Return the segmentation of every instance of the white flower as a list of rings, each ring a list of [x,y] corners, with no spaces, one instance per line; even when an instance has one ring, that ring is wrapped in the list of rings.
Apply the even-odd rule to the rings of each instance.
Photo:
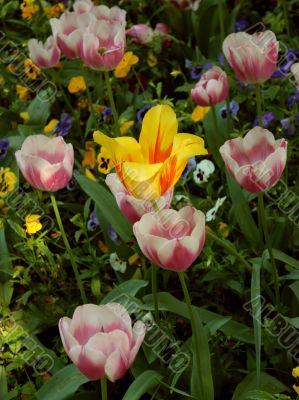
[[[196,184],[200,185],[208,181],[209,177],[213,174],[215,170],[215,166],[213,162],[207,159],[202,160],[199,164],[197,164],[195,171],[193,173],[193,179]]]
[[[206,221],[208,222],[214,220],[217,212],[218,210],[222,205],[226,199],[226,196],[218,199],[217,200],[215,206],[209,210],[208,211],[206,214]]]
[[[123,273],[125,273],[127,267],[127,263],[124,261],[120,260],[120,259],[117,254],[118,253],[111,253],[109,259],[111,267],[116,271]]]

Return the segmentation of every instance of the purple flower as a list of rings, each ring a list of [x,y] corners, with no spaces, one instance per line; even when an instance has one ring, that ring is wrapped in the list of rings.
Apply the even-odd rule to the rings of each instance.
[[[273,112],[268,112],[264,114],[263,113],[262,118],[263,123],[262,126],[263,128],[267,128],[274,119],[275,121],[275,116]],[[258,126],[259,126],[259,121],[258,116],[257,116],[254,121],[253,127]]]
[[[225,66],[224,65],[225,60],[223,52],[220,52],[218,55],[218,60],[221,66]]]
[[[142,124],[143,119],[146,113],[149,109],[153,107],[153,105],[149,104],[145,106],[138,111],[137,115],[137,119],[140,124]]]
[[[236,101],[232,100],[230,103],[230,114],[233,119],[237,114],[239,110],[239,105]],[[224,105],[219,111],[220,115],[223,119],[227,118],[227,112],[226,105]]]
[[[64,112],[61,116],[60,120],[57,124],[55,128],[52,132],[51,135],[61,136],[63,137],[67,135],[68,135],[69,131],[70,130],[72,125],[73,119],[72,117],[65,113]]]
[[[272,76],[278,78],[282,79],[286,78],[290,71],[291,66],[296,62],[298,61],[299,53],[299,51],[294,49],[288,49],[286,55],[283,59],[283,61],[279,63],[278,68],[274,73]]]
[[[282,126],[283,134],[285,136],[294,136],[295,134],[296,129],[294,124],[292,123],[292,119],[290,118],[285,118],[280,121]]]
[[[6,139],[0,139],[0,159],[5,158],[7,154],[9,146],[9,141]]]
[[[181,179],[185,179],[191,171],[195,170],[196,168],[196,160],[194,156],[189,158],[186,166],[180,178]]]
[[[190,72],[190,75],[192,79],[200,79],[202,76],[202,68],[201,66],[197,66],[197,67],[192,68]]]
[[[114,229],[113,228],[111,224],[108,224],[108,229],[107,227],[108,232],[108,236],[109,236],[111,240],[115,242],[118,241],[118,235]]]
[[[210,61],[209,61],[205,64],[204,64],[203,68],[206,70],[208,70],[214,67],[214,63]]]
[[[112,109],[108,107],[106,107],[104,111],[102,113],[103,120],[105,121],[110,117],[113,115]]]
[[[296,89],[296,91],[295,95],[291,96],[288,97],[288,108],[291,109],[296,103],[297,102],[299,101],[299,89]]]
[[[87,223],[87,229],[90,231],[95,230],[100,224],[100,223],[96,215],[96,214],[94,210],[90,215],[89,219]]]
[[[243,19],[236,21],[234,25],[234,32],[240,32],[246,30],[249,26],[250,25],[248,21]]]

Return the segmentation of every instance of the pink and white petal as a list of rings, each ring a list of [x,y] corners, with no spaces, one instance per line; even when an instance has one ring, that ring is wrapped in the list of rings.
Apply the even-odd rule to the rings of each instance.
[[[265,161],[265,163],[267,167],[272,173],[271,185],[277,181],[280,177],[285,167],[287,158],[287,149],[283,147],[279,147],[281,148],[276,149],[274,153],[269,156]]]
[[[116,349],[109,357],[106,362],[105,367],[105,373],[108,379],[112,382],[114,382],[119,379],[123,377],[127,371],[129,367],[128,361],[124,358],[122,353],[120,349]]]
[[[75,346],[79,346],[79,345],[78,341],[74,338],[70,331],[71,319],[66,317],[64,317],[59,320],[59,330],[61,339],[66,352],[68,352],[70,348],[74,347]]]
[[[121,352],[124,360],[128,362],[129,358],[130,346],[129,338],[126,332],[119,329],[114,330],[108,333],[101,332],[97,333],[91,337],[85,345],[85,348],[90,350],[99,351],[104,354],[106,358],[118,348]]]
[[[82,346],[87,343],[90,338],[97,333],[102,331],[103,322],[102,318],[101,308],[103,307],[93,304],[84,304],[84,305],[77,307],[74,312],[70,328],[71,333]]]
[[[244,152],[247,154],[248,159],[250,163],[254,163],[258,161],[265,161],[268,156],[272,154],[275,150],[275,139],[273,134],[269,131],[260,127],[255,127],[248,132],[244,138],[243,141]]]
[[[35,156],[25,155],[22,154],[23,165],[25,166],[25,170],[23,171],[22,172],[27,181],[35,188],[43,190],[45,190],[45,188],[42,180],[41,179],[41,175],[42,171],[50,166],[49,162],[41,158]]]
[[[31,135],[26,138],[23,143],[21,148],[22,154],[27,155],[37,155],[38,151],[47,148],[48,144],[51,139],[45,135],[39,134],[37,135]]]
[[[84,346],[78,346],[71,348],[68,354],[73,363],[79,368],[81,372],[91,380],[97,380],[103,378],[105,375],[104,367],[106,360],[106,356],[99,351],[94,349],[87,348]]]
[[[72,175],[67,172],[64,167],[62,163],[57,163],[59,164],[54,164],[46,167],[42,170],[40,175],[41,181],[44,187],[44,190],[48,191],[55,192],[65,187],[71,179]]]
[[[145,324],[141,321],[138,321],[134,324],[133,329],[133,340],[134,344],[131,350],[129,360],[129,366],[131,366],[135,359],[144,339],[146,332],[146,328]]]
[[[74,152],[73,145],[69,143],[69,144],[66,145],[66,149],[65,156],[63,162],[63,166],[69,176],[72,176],[73,172],[74,160]]]

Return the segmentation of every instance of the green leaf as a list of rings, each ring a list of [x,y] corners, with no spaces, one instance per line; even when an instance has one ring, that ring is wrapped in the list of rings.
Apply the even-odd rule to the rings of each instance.
[[[44,101],[46,100],[41,98],[43,94],[44,91],[40,91],[38,95],[32,100],[28,108],[27,107],[27,111],[29,114],[29,121],[30,125],[46,125],[46,124],[51,112],[51,107],[55,100],[55,96],[53,96],[49,97],[48,101]]]
[[[13,271],[11,260],[6,241],[5,232],[4,227],[0,228],[0,306],[5,307],[9,305],[12,295],[13,291],[13,287],[10,281],[11,276]]]
[[[289,287],[293,292],[299,302],[299,281],[297,281],[289,285]]]
[[[156,387],[159,383],[160,380],[162,380],[163,376],[157,372],[153,370],[148,370],[139,375],[130,386],[126,392],[122,400],[138,400],[146,393],[150,391]]]
[[[294,268],[299,269],[299,261],[292,257],[281,251],[276,249],[272,249],[274,258],[285,263],[286,264]],[[269,259],[269,254],[267,251],[267,256]]]
[[[249,400],[248,395],[251,391],[255,389],[256,381],[256,376],[255,371],[246,376],[244,379],[237,387],[231,400]],[[266,373],[262,372],[261,375],[261,382],[260,389],[270,394],[275,394],[280,393],[288,389],[286,386],[277,379]]]
[[[257,390],[252,390],[254,391],[250,391],[245,395],[245,399],[243,400],[275,400],[275,397],[272,395],[266,392]]]
[[[140,289],[145,287],[148,285],[148,281],[140,280],[129,280],[124,282],[116,287],[110,292],[105,297],[101,302],[101,304],[106,304],[113,301],[117,301],[117,302],[122,304],[125,306],[130,300],[132,298],[137,294]]]
[[[260,276],[261,264],[253,263],[252,269],[251,290],[251,300],[252,312],[254,331],[255,349],[256,355],[256,387],[258,388],[260,385],[261,363],[261,328],[262,324],[261,315],[261,305]]]
[[[9,399],[8,394],[8,388],[7,384],[5,368],[2,366],[0,366],[0,399],[3,400],[7,400]]]
[[[130,240],[132,236],[132,225],[128,222],[119,209],[117,205],[113,195],[105,188],[100,184],[91,180],[86,177],[82,175],[76,174],[75,177],[79,184],[86,194],[92,198],[96,205],[105,217],[107,221],[111,224],[120,237],[126,242]]]
[[[89,381],[89,379],[80,372],[75,365],[71,364],[63,368],[41,387],[36,394],[36,398],[39,400],[63,400],[74,394],[80,386]]]

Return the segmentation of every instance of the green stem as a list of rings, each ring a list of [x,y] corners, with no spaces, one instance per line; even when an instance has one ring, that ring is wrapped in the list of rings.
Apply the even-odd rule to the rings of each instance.
[[[101,380],[101,400],[108,400],[107,389],[107,381],[106,377],[103,377]]]
[[[242,257],[238,251],[233,248],[228,242],[218,237],[218,236],[211,232],[206,230],[206,236],[208,237],[222,247],[229,253],[236,257],[244,266],[250,273],[252,270],[252,269],[249,263]]]
[[[152,292],[154,304],[154,315],[156,323],[158,324],[159,318],[158,300],[157,295],[157,274],[158,270],[156,265],[152,264]]]
[[[261,219],[262,227],[264,234],[265,242],[268,249],[269,254],[273,272],[275,290],[275,294],[276,304],[278,308],[280,304],[279,280],[279,278],[276,263],[274,258],[270,239],[269,234],[266,218],[264,203],[263,192],[259,192],[258,195],[258,202],[259,214]]]
[[[195,316],[188,290],[187,286],[185,281],[184,272],[178,272],[179,277],[182,288],[187,306],[190,317],[191,326],[192,330],[192,334],[193,338],[192,339],[194,344],[196,361],[198,372],[201,372],[199,371],[200,363],[200,359],[199,338],[198,333],[197,331],[195,321]],[[198,399],[201,399],[202,397],[200,393]],[[201,385],[201,387],[205,387],[203,386]],[[201,379],[201,374],[200,377]]]
[[[72,266],[79,290],[80,290],[82,300],[85,305],[87,302],[87,300],[83,285],[82,284],[75,259],[70,246],[69,242],[65,233],[61,218],[57,204],[54,194],[51,193],[50,196],[53,208],[56,218],[61,234],[63,240],[67,251],[69,255],[70,261]]]
[[[286,25],[287,33],[290,39],[290,37],[291,37],[289,21],[288,11],[287,2],[286,0],[282,0],[283,10],[284,16],[285,22],[286,20]]]
[[[259,84],[257,84],[255,85],[256,99],[257,106],[258,118],[259,124],[262,128],[263,127],[262,112],[261,95],[261,88]]]
[[[117,136],[120,136],[120,129],[119,124],[118,115],[115,104],[113,94],[108,71],[104,71],[105,80],[108,93],[109,100],[113,115],[115,128],[115,132]]]
[[[97,118],[96,119],[96,114],[93,103],[91,92],[89,88],[88,84],[86,84],[86,90],[88,101],[89,105],[90,103],[91,110],[91,114],[93,118],[93,123],[92,128],[97,128],[96,124]]]
[[[211,109],[212,109],[212,113],[213,121],[215,129],[217,136],[217,142],[218,150],[222,143],[220,139],[222,135],[220,131],[220,129],[218,123],[216,111],[215,106],[212,106]]]

